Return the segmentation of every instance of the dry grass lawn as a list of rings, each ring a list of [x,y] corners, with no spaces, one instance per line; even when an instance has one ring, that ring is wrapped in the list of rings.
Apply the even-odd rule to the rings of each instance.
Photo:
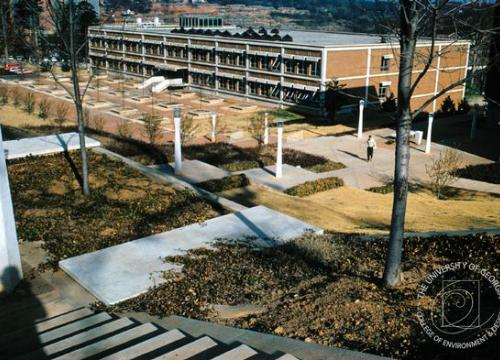
[[[378,194],[349,187],[342,187],[303,198],[292,197],[263,187],[252,185],[251,186],[227,191],[220,195],[249,206],[260,204],[298,218],[331,231],[363,233],[386,233],[389,229],[392,201],[392,194]],[[406,218],[406,231],[430,231],[461,230],[496,227],[500,226],[500,199],[491,195],[480,193],[461,192],[452,199],[444,200],[438,200],[429,192],[410,193]]]

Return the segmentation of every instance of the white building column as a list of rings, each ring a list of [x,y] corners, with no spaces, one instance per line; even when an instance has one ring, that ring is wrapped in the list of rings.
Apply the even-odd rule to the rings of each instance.
[[[175,159],[174,168],[175,174],[180,174],[182,170],[182,157],[181,128],[181,108],[174,108],[174,118],[175,138],[174,147]]]
[[[269,143],[269,126],[268,122],[269,118],[269,114],[270,113],[266,112],[264,114],[264,145],[270,144]]]
[[[276,178],[281,178],[282,176],[282,163],[283,141],[283,121],[278,121],[277,124],[277,155],[276,166],[276,170],[275,174]]]
[[[1,131],[0,127],[0,293],[9,293],[16,287],[23,277],[19,248],[15,224],[15,220],[10,189],[6,162]]]
[[[365,100],[360,100],[359,103],[359,107],[358,124],[357,137],[361,139],[363,134],[363,123]]]
[[[211,140],[212,142],[216,142],[216,133],[217,119],[217,115],[216,113],[212,113],[211,118],[212,125],[211,136]]]
[[[434,113],[430,112],[432,113],[429,113],[428,122],[428,127],[426,141],[425,153],[428,154],[430,153],[431,149],[432,133],[432,129],[434,118]]]

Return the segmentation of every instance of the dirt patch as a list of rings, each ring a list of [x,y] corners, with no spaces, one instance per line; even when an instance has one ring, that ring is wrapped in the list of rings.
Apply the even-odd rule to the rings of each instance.
[[[55,217],[64,215],[64,210],[62,209],[29,209],[25,211],[24,211],[23,215],[29,217]]]
[[[146,195],[146,192],[142,190],[136,189],[121,189],[117,191],[106,191],[105,194],[106,197],[111,200],[129,201],[136,200],[142,198]]]
[[[49,194],[58,195],[64,195],[69,192],[69,189],[66,183],[62,181],[54,180],[48,185],[47,191]]]

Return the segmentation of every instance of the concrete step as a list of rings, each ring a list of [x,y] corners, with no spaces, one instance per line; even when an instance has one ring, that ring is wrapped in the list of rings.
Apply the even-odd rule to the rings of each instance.
[[[0,349],[0,352],[4,352],[12,356],[31,350],[33,350],[39,347],[59,339],[70,336],[88,329],[104,322],[111,320],[111,316],[105,313],[99,313],[101,314],[94,315],[45,332],[37,333],[34,330],[31,334],[27,332],[24,333],[25,336],[19,337],[14,340]]]
[[[31,352],[15,358],[17,360],[25,359],[25,360],[38,358],[41,352],[47,356],[52,356],[63,352],[91,341],[98,338],[133,325],[135,324],[129,318],[121,318],[84,332],[77,334],[54,343],[52,343],[43,347],[38,351]]]
[[[197,340],[180,347],[154,359],[157,360],[182,360],[199,355],[203,352],[210,349],[215,347],[218,345],[215,341],[210,338],[205,336]]]
[[[289,354],[284,354],[286,355],[281,356],[275,360],[300,360],[294,356]]]
[[[240,346],[215,357],[211,359],[214,360],[244,360],[258,354],[258,352],[246,345],[240,345]]]
[[[93,313],[90,309],[86,308],[82,308],[63,314],[47,319],[36,322],[33,326],[29,326],[6,334],[2,334],[0,338],[0,349],[6,344],[11,344],[18,339],[25,338],[34,331],[37,333],[41,333],[52,329],[57,327],[83,318],[92,315]]]
[[[185,335],[181,332],[175,329],[162,334],[161,334],[137,344],[105,357],[100,360],[122,360],[126,358],[135,358],[152,352],[160,348],[174,343],[177,341],[185,338]]]
[[[133,340],[158,331],[157,327],[150,323],[146,323],[126,331],[78,349],[55,358],[59,360],[64,360],[83,359],[103,352],[109,349],[115,348]],[[128,355],[127,353],[127,358],[132,358]]]

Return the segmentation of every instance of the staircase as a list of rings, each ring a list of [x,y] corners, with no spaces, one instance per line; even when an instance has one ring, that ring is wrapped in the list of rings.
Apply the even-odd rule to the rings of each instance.
[[[36,306],[25,304],[16,308],[4,307],[0,313],[1,334],[0,339],[0,359],[20,360],[25,359],[104,359],[109,360],[138,359],[192,359],[241,360],[245,359],[256,360],[292,360],[297,358],[289,354],[279,353],[272,355],[266,354],[241,343],[225,344],[208,336],[192,336],[176,329],[168,331],[150,322],[142,323],[126,317],[119,317],[103,312],[96,313],[85,307],[73,309],[38,320],[34,320],[32,323],[11,321],[17,318],[37,318]]]
[[[154,76],[147,79],[138,85],[138,89],[144,89],[150,86],[161,82],[165,80],[166,79],[162,76]]]

